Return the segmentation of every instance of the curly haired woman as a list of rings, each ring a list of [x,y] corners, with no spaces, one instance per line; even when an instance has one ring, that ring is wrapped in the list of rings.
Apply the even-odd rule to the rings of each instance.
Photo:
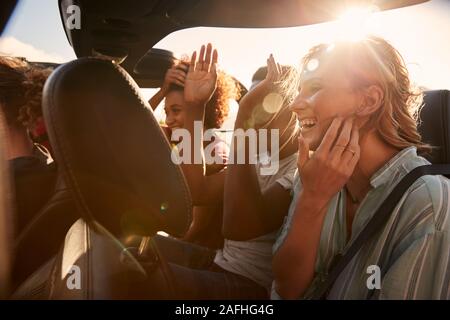
[[[211,247],[221,247],[223,240],[220,231],[222,223],[222,198],[209,197],[208,201],[204,201],[196,195],[205,194],[205,190],[198,190],[197,183],[192,181],[197,179],[191,179],[190,170],[193,166],[182,166],[192,193],[195,206],[193,222],[184,239],[193,242]],[[166,115],[167,135],[171,138],[173,130],[184,128],[194,122],[189,119],[188,108],[184,95],[184,86],[189,64],[182,61],[168,70],[161,88],[149,101],[154,110],[165,97],[164,108]],[[216,89],[206,104],[202,130],[219,129],[228,116],[230,101],[239,99],[240,93],[240,88],[232,77],[222,71],[217,71]],[[219,172],[226,166],[228,161],[229,147],[214,131],[210,141],[205,141],[203,147],[212,150],[211,155],[213,159],[221,159],[206,166],[205,177],[218,173],[211,179],[218,182],[213,184],[223,191],[223,183],[224,173]]]
[[[30,132],[34,130],[42,113],[42,91],[46,80],[52,71],[31,66],[23,59],[3,56],[0,60],[0,108],[6,121],[6,154],[13,172],[15,186],[16,214],[16,230],[18,234],[46,202],[52,193],[56,177],[54,164],[47,164],[51,160],[46,150],[34,144],[30,137]]]

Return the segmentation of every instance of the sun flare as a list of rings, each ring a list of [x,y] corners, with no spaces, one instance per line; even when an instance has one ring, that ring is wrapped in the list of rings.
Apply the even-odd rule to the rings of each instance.
[[[338,30],[339,28],[338,36],[339,40],[344,40],[357,41],[367,35],[367,34],[376,32],[377,26],[376,15],[374,14],[380,10],[375,6],[371,6],[369,7],[355,7],[349,8],[339,15],[338,22]]]

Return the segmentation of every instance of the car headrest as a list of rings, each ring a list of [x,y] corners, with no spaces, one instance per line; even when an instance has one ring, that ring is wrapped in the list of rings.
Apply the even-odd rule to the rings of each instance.
[[[134,80],[119,66],[109,61],[92,58],[82,58],[63,65],[56,69],[45,84],[43,96],[43,111],[55,157],[63,176],[77,203],[81,214],[86,222],[98,222],[115,235],[129,234],[151,235],[160,230],[176,235],[184,234],[191,221],[191,197],[181,169],[171,161],[171,148],[148,104],[144,101]]]
[[[434,147],[431,154],[424,156],[431,162],[436,164],[443,163],[441,164],[450,163],[450,96],[448,90],[424,91],[424,104],[419,115],[420,122],[418,127],[419,131],[422,136],[422,140]]]

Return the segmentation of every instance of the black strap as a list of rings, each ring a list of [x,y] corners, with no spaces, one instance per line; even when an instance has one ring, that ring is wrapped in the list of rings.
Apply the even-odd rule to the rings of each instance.
[[[398,183],[390,194],[382,204],[371,219],[353,242],[345,253],[332,264],[331,269],[326,278],[315,292],[313,299],[325,299],[327,296],[335,281],[362,246],[365,243],[370,240],[371,237],[385,225],[391,214],[404,194],[415,181],[422,176],[427,175],[450,175],[450,164],[435,164],[433,165],[426,165],[417,167],[411,171]]]

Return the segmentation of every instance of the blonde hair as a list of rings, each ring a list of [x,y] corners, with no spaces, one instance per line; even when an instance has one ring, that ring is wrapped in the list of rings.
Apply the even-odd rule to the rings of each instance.
[[[328,55],[337,56],[342,67],[349,76],[350,80],[356,89],[375,84],[383,90],[384,96],[381,107],[371,116],[368,124],[372,126],[386,143],[398,149],[403,149],[414,145],[420,153],[426,153],[431,151],[431,147],[421,141],[421,137],[417,129],[419,111],[422,104],[422,92],[414,87],[411,83],[408,72],[403,59],[399,52],[387,41],[377,36],[368,36],[358,41],[352,42],[338,42],[331,44],[322,44],[312,47],[302,60],[302,70],[307,70],[309,63],[315,59],[319,60],[323,56]]]

